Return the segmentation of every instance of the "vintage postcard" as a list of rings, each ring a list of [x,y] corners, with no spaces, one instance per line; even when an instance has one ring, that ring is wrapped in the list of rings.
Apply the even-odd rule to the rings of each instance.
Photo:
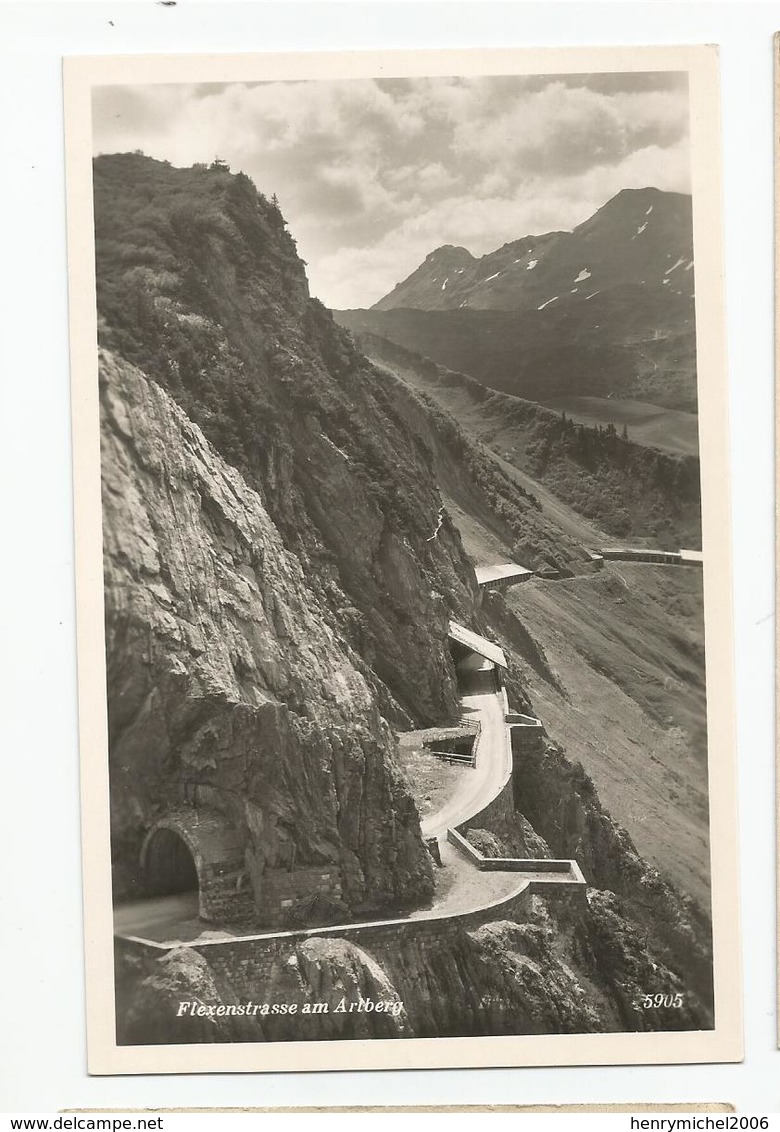
[[[65,63],[89,1051],[92,1073],[731,1061],[742,1057],[718,80],[714,47],[68,59]]]

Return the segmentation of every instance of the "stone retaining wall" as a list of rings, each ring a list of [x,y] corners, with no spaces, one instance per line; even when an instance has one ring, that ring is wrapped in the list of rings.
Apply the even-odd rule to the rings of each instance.
[[[249,998],[274,977],[276,970],[288,961],[296,946],[311,937],[344,938],[369,953],[382,966],[395,957],[411,937],[423,951],[451,944],[463,931],[473,930],[494,919],[515,918],[527,914],[531,896],[530,886],[526,885],[522,890],[494,907],[458,916],[388,922],[312,932],[294,933],[269,940],[248,940],[209,945],[195,945],[195,950],[199,951],[218,974],[229,980],[231,986],[238,995]]]
[[[516,811],[514,785],[514,762],[527,744],[536,745],[543,740],[544,728],[539,719],[519,713],[509,712],[506,691],[503,690],[505,709],[504,716],[510,731],[512,750],[512,771],[498,795],[483,808],[458,824],[457,830],[463,833],[470,829],[483,829],[500,833],[506,828],[507,822],[511,821]]]
[[[283,925],[298,902],[318,896],[333,903],[339,903],[341,899],[341,881],[339,868],[327,866],[305,866],[292,869],[266,869],[260,877],[260,894],[263,918],[270,926]]]
[[[237,997],[250,998],[279,971],[280,967],[288,961],[297,946],[309,939],[324,938],[346,939],[370,953],[382,965],[384,957],[395,957],[403,944],[411,938],[424,950],[449,944],[463,932],[473,930],[497,919],[515,919],[528,915],[533,889],[532,883],[520,881],[517,889],[507,897],[487,907],[466,913],[439,917],[379,921],[367,924],[333,926],[295,931],[287,931],[240,938],[205,940],[185,945],[203,956],[216,974],[229,982]],[[147,963],[178,946],[128,938],[118,938],[115,945],[126,954],[144,957]]]
[[[503,871],[538,874],[538,878],[529,878],[529,890],[530,894],[557,895],[565,892],[585,900],[587,883],[576,861],[568,859],[534,858],[512,858],[486,857],[455,829],[450,828],[447,832],[448,840],[481,871]]]

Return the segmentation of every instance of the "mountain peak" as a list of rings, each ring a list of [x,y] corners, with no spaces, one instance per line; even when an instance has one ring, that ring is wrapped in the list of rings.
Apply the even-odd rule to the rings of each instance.
[[[610,199],[607,203],[621,199],[634,199],[646,196],[653,196],[657,197],[668,194],[654,186],[647,186],[640,188],[626,188],[622,189]]]
[[[447,244],[436,247],[426,258],[426,262],[442,259],[452,259],[465,260],[469,262],[473,262],[475,258],[464,246]]]
[[[564,305],[578,304],[598,293],[617,292],[630,285],[674,295],[686,309],[692,297],[692,275],[688,274],[693,259],[690,196],[648,187],[622,189],[572,231],[553,231],[539,236],[525,235],[477,258],[464,247],[448,244],[436,247],[410,275],[373,306],[372,310],[413,309],[433,311],[466,309],[477,310],[543,311],[555,303],[560,310]]]
[[[441,245],[428,254],[422,264],[406,279],[397,284],[395,288],[375,305],[374,309],[384,309],[394,307],[414,307],[423,306],[428,309],[444,309],[450,305],[447,289],[453,294],[462,278],[469,277],[472,270],[479,261],[463,246]]]
[[[577,228],[581,228],[600,217],[622,214],[634,214],[640,209],[656,208],[668,211],[687,207],[690,211],[691,197],[687,194],[662,190],[652,186],[648,186],[641,188],[625,188],[610,198],[586,221]]]

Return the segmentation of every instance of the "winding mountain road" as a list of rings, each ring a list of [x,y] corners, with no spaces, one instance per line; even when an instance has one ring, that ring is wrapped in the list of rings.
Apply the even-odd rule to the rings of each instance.
[[[511,778],[513,766],[511,727],[507,723],[507,693],[500,688],[494,662],[474,651],[458,668],[462,713],[479,724],[475,750],[475,765],[444,805],[420,823],[424,838],[437,838],[443,867],[436,870],[436,889],[430,905],[390,920],[365,922],[374,925],[443,918],[498,907],[529,884],[562,885],[585,884],[574,862],[558,862],[567,868],[538,870],[534,862],[515,861],[509,866],[485,871],[467,851],[467,843],[457,850],[447,835],[482,810],[501,793]],[[197,893],[183,893],[128,903],[114,908],[114,931],[118,936],[138,941],[150,941],[166,947],[184,943],[213,943],[233,939],[263,939],[280,935],[289,936],[346,933],[365,924],[360,922],[309,929],[248,935],[206,924],[197,918]],[[488,651],[497,648],[470,631],[462,630]]]
[[[436,891],[430,904],[409,913],[402,918],[411,920],[443,917],[474,911],[507,898],[523,884],[524,876],[511,872],[483,872],[447,840],[447,830],[462,823],[488,805],[501,791],[513,772],[510,730],[505,723],[506,702],[505,692],[496,690],[495,666],[491,661],[477,655],[462,677],[463,693],[461,698],[462,714],[478,723],[475,768],[467,773],[456,791],[441,808],[420,823],[423,837],[438,839],[443,868],[436,870]],[[115,909],[114,924],[117,934],[134,938],[141,937],[168,943],[235,937],[235,932],[205,924],[197,918],[198,893],[185,893],[151,898],[121,905]]]
[[[459,825],[483,808],[496,797],[512,774],[512,757],[510,733],[505,721],[506,701],[504,691],[497,692],[495,686],[495,667],[491,661],[480,657],[469,672],[465,688],[474,690],[465,692],[461,699],[463,715],[480,724],[476,745],[476,762],[473,771],[463,777],[457,790],[440,809],[422,821],[421,828],[424,838],[446,837],[447,828]]]

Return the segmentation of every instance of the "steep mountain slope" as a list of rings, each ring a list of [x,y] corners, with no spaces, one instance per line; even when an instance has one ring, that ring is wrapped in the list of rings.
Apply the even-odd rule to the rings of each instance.
[[[446,644],[447,615],[468,617],[474,598],[474,577],[455,530],[446,522],[434,541],[441,501],[430,468],[430,455],[389,406],[382,382],[318,302],[309,298],[304,268],[278,209],[258,194],[248,179],[219,170],[179,170],[137,155],[99,158],[94,165],[100,341],[166,388],[226,460],[258,491],[287,548],[296,554],[332,625],[347,634],[370,670],[384,710],[399,719],[439,720],[457,710]]]
[[[675,549],[684,546],[695,548],[701,545],[699,462],[694,456],[671,455],[636,444],[610,423],[605,427],[577,427],[572,419],[526,400],[490,390],[471,377],[448,369],[383,338],[366,332],[355,334],[357,344],[387,375],[392,387],[399,380],[455,419],[466,436],[480,443],[499,468],[540,502],[542,514],[586,546],[606,545],[610,540],[625,539]],[[580,523],[564,513],[569,507],[587,522]]]
[[[483,563],[483,547],[470,541],[469,532],[476,525],[483,534],[493,535],[496,543],[492,562],[509,554],[532,570],[551,566],[563,576],[592,570],[592,559],[575,533],[563,529],[554,517],[548,517],[533,490],[526,489],[501,467],[477,438],[472,443],[467,432],[459,427],[454,417],[433,399],[422,395],[392,367],[378,365],[377,369],[386,385],[388,396],[399,415],[432,453],[432,464],[445,507],[445,513],[457,528],[468,554],[476,562]]]
[[[641,565],[617,564],[594,575],[560,581],[553,586],[534,581],[482,603],[491,627],[505,639],[513,660],[513,693],[522,688],[532,713],[544,719],[549,736],[588,771],[607,810],[630,832],[640,854],[705,909],[709,906],[710,869],[702,576],[698,571],[656,569]],[[523,809],[538,831],[535,812]]]
[[[446,247],[435,250],[416,271],[368,311],[335,312],[339,321],[352,329],[372,331],[473,376],[490,387],[537,400],[573,396],[624,397],[681,410],[696,411],[694,286],[690,197],[651,189],[622,191],[574,231],[525,237],[476,260],[463,248]]]
[[[514,697],[527,696],[529,709],[545,721],[549,734],[590,772],[608,809],[628,828],[642,854],[706,907],[709,900],[709,860],[701,575],[694,572],[621,565],[553,584],[533,581],[482,604],[492,631],[503,635],[506,652],[519,665]],[[509,476],[516,471],[550,520],[587,546],[601,546],[617,536],[657,546],[700,545],[698,462],[652,454],[615,436],[603,454],[603,465],[587,460],[585,449],[570,443],[574,429],[543,407],[488,390],[466,375],[454,373],[374,335],[359,335],[358,344],[385,372],[390,390],[401,385],[450,412]],[[523,542],[484,511],[462,505],[456,481],[441,456],[437,456],[437,472],[444,496],[471,556],[482,565],[508,558],[525,563]],[[578,509],[573,515],[561,499]]]
[[[431,866],[421,842],[417,812],[394,765],[395,738],[376,710],[373,692],[344,636],[333,631],[297,557],[286,549],[260,498],[218,454],[170,397],[135,368],[104,352],[100,366],[106,640],[115,900],[132,896],[139,888],[137,865],[142,834],[158,817],[185,805],[221,812],[245,844],[244,858],[256,905],[262,909],[267,873],[281,865],[294,849],[297,861],[338,867],[343,901],[341,914],[413,903],[432,893]]]

